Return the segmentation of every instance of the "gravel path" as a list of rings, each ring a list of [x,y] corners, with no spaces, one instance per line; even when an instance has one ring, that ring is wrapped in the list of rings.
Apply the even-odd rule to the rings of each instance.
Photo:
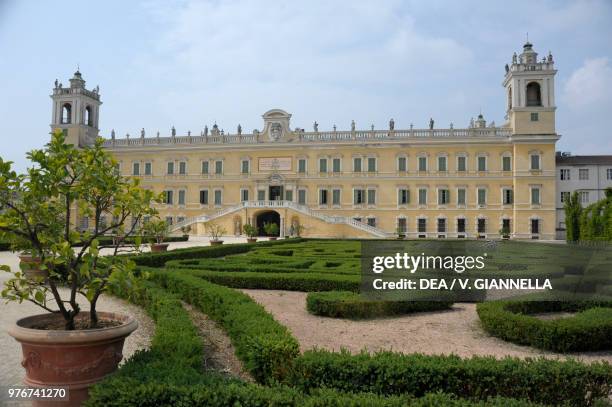
[[[255,382],[250,375],[244,368],[241,362],[236,356],[234,347],[225,331],[206,315],[187,303],[183,303],[184,308],[187,310],[194,324],[198,330],[203,343],[203,370],[210,370],[238,378],[250,382]]]
[[[288,327],[299,342],[302,352],[316,347],[336,351],[344,348],[356,354],[363,349],[373,352],[381,350],[390,350],[404,353],[449,354],[453,353],[462,357],[477,355],[490,355],[500,358],[506,356],[526,357],[543,356],[551,358],[567,358],[568,356],[517,345],[489,336],[480,326],[475,304],[455,304],[452,310],[414,314],[405,316],[369,320],[355,321],[315,316],[308,313],[305,305],[306,293],[286,291],[244,289],[243,291],[267,309],[279,322]],[[603,352],[572,353],[571,357],[588,362],[605,360],[612,363],[612,350]]]

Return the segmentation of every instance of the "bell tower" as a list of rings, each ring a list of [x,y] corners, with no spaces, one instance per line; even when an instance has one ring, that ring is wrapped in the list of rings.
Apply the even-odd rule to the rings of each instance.
[[[102,103],[100,99],[98,86],[92,90],[87,90],[81,74],[78,69],[69,81],[71,86],[65,87],[56,80],[51,97],[53,105],[53,113],[51,127],[52,131],[59,129],[63,131],[66,136],[66,143],[74,145],[78,147],[83,147],[93,144],[99,133],[98,123],[99,117],[99,108]]]
[[[507,105],[506,110],[507,126],[512,128],[514,134],[534,135],[539,134],[555,134],[555,104],[554,79],[556,72],[552,55],[549,51],[549,55],[538,61],[538,53],[533,49],[533,45],[528,41],[523,45],[523,52],[519,55],[513,53],[511,65],[506,65],[506,74],[502,85],[506,88]]]

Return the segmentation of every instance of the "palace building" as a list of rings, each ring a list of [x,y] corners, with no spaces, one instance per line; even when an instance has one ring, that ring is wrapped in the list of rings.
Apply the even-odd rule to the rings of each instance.
[[[400,234],[412,238],[497,238],[503,230],[512,238],[531,239],[554,239],[556,226],[555,143],[559,138],[555,130],[554,62],[551,54],[540,60],[531,43],[525,43],[521,55],[513,54],[511,63],[506,65],[503,85],[506,91],[506,121],[503,125],[487,124],[482,114],[466,128],[436,128],[432,119],[427,129],[396,129],[392,119],[386,129],[356,129],[353,121],[350,130],[319,130],[315,121],[312,131],[291,127],[291,114],[278,108],[263,113],[263,127],[248,134],[239,129],[234,133],[223,132],[216,125],[197,134],[177,134],[146,136],[144,130],[137,137],[116,138],[114,132],[103,144],[116,158],[124,175],[141,178],[143,187],[164,193],[164,203],[159,206],[160,214],[176,232],[183,226],[190,226],[193,234],[205,234],[208,221],[219,224],[231,235],[239,235],[246,223],[261,227],[266,223],[278,223],[281,237],[300,232],[304,236],[329,237],[388,237]],[[52,96],[53,104],[52,130],[62,129],[71,143],[85,147],[98,137],[100,98],[99,89],[87,90],[81,74],[77,70],[68,87],[56,82]],[[88,219],[78,219],[79,227],[88,228]]]

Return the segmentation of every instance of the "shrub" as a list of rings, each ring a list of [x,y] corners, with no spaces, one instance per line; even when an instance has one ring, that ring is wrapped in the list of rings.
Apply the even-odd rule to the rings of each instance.
[[[260,272],[245,272],[239,271],[231,272],[200,270],[192,270],[188,273],[214,283],[235,288],[262,289],[272,289],[307,292],[314,291],[332,291],[337,290],[358,292],[360,285],[360,279],[359,275],[348,275],[326,274],[307,272],[281,273],[277,272],[262,273]]]
[[[332,291],[328,292],[312,292],[308,294],[306,301],[307,310],[312,314],[336,318],[343,318],[360,319],[428,311],[433,311],[447,309],[452,307],[453,302],[449,301],[374,301],[365,299],[358,294],[353,292],[339,291]]]
[[[612,349],[612,307],[612,302],[607,301],[495,301],[477,305],[477,311],[483,327],[489,334],[514,343],[559,352],[590,351]],[[578,312],[575,316],[550,320],[542,320],[530,315],[544,312]]]
[[[299,354],[299,346],[296,340],[292,337],[287,328],[280,324],[258,304],[245,294],[229,288],[213,284],[196,277],[186,274],[156,271],[151,274],[153,279],[169,290],[178,294],[185,300],[199,309],[222,326],[230,337],[236,348],[237,355],[243,362],[245,366],[256,380],[261,383],[268,383],[284,378],[290,369],[292,360]]]
[[[430,392],[443,392],[470,399],[486,400],[490,397],[498,396],[529,400],[536,403],[579,406],[589,405],[596,399],[608,396],[612,388],[612,368],[606,363],[596,363],[586,365],[573,360],[563,361],[544,359],[530,359],[506,358],[498,361],[492,357],[474,357],[466,360],[456,356],[431,356],[419,354],[406,355],[390,352],[383,352],[372,355],[366,353],[352,355],[345,351],[338,353],[319,350],[307,352],[293,362],[294,373],[288,383],[305,392],[318,388],[327,388],[345,392],[368,392],[387,395],[409,394],[420,397]]]

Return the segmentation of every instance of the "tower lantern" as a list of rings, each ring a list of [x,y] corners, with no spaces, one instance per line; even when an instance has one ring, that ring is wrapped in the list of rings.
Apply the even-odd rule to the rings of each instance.
[[[56,80],[51,96],[53,105],[53,113],[51,127],[52,131],[59,129],[63,131],[66,136],[66,142],[75,146],[82,147],[93,144],[99,133],[99,109],[101,104],[98,86],[92,90],[86,89],[85,85],[86,83],[78,69],[69,81],[71,87],[65,87]]]

